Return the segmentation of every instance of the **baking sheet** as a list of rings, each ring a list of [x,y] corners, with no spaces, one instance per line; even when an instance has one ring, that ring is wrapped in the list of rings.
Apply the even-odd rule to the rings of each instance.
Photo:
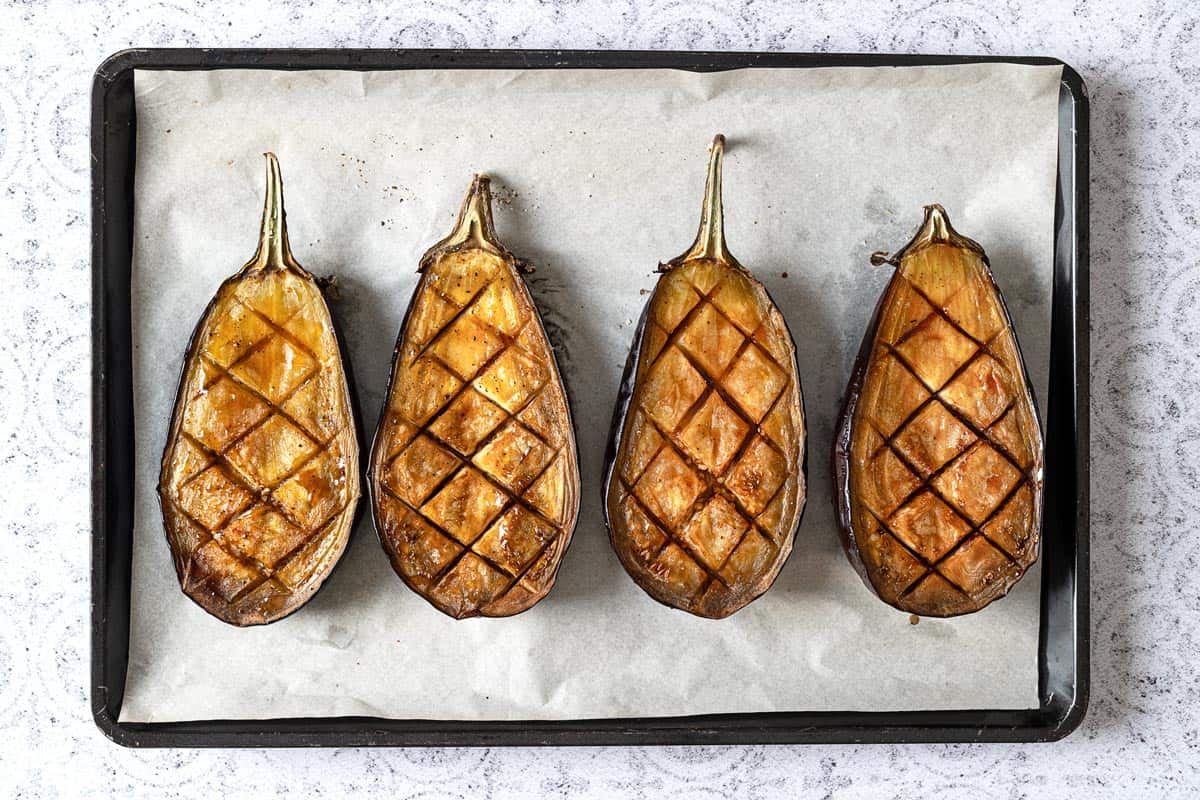
[[[869,252],[902,246],[920,222],[922,203],[942,202],[960,231],[984,243],[1011,308],[1038,397],[1046,398],[1059,67],[983,64],[933,67],[751,70],[704,74],[659,70],[401,71],[397,72],[139,71],[134,78],[138,118],[133,289],[134,384],[137,458],[130,659],[121,721],[352,715],[449,719],[575,718],[795,710],[914,710],[1036,707],[1039,571],[1035,568],[1005,599],[966,619],[910,621],[869,594],[840,551],[832,514],[827,452],[851,359],[889,270],[868,266]],[[212,293],[255,249],[262,194],[263,150],[282,159],[291,243],[299,261],[317,274],[337,274],[341,297],[335,304],[355,373],[368,440],[374,431],[396,333],[413,287],[419,255],[448,231],[473,171],[493,174],[498,232],[511,250],[538,266],[529,282],[559,353],[578,431],[584,489],[579,525],[552,594],[529,612],[512,619],[453,621],[433,609],[396,579],[365,515],[342,562],[321,593],[300,612],[272,626],[236,630],[208,616],[178,590],[153,490],[185,342]],[[729,247],[768,286],[796,336],[809,425],[809,505],[791,558],[771,591],[727,621],[701,620],[656,604],[627,578],[606,540],[599,489],[605,440],[624,359],[657,263],[684,251],[696,232],[708,141],[717,130],[726,134],[725,201]]]

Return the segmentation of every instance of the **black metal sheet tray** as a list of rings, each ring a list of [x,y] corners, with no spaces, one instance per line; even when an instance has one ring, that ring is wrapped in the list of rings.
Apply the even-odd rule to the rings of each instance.
[[[1087,706],[1089,679],[1088,537],[1089,533],[1088,176],[1088,101],[1082,77],[1057,59],[978,56],[600,51],[139,49],[116,53],[96,69],[92,92],[93,428],[93,485],[91,696],[93,716],[103,734],[128,747],[342,746],[464,746],[1016,741],[1047,741],[1061,738],[1079,726]],[[1064,66],[1059,101],[1059,132],[1049,392],[1046,410],[1046,485],[1039,643],[1039,704],[1038,708],[902,712],[778,712],[671,717],[546,721],[474,721],[406,720],[358,717],[135,723],[118,722],[128,665],[134,469],[130,296],[136,120],[133,89],[134,69],[208,70],[225,68],[374,70],[492,68],[650,68],[713,71],[744,68],[878,67],[981,63],[1000,62]]]

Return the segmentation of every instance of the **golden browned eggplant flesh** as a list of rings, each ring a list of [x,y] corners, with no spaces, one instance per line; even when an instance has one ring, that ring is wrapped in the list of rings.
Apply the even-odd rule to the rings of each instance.
[[[530,608],[549,593],[576,523],[579,499],[579,474],[573,429],[563,386],[549,341],[514,258],[496,239],[492,226],[488,180],[481,176],[474,181],[453,233],[424,255],[419,282],[397,345],[387,402],[371,456],[371,486],[377,530],[397,574],[416,592],[450,617],[509,616]]]
[[[278,163],[269,154],[267,199],[258,255],[220,288],[198,325],[188,350],[160,476],[159,494],[168,539],[183,591],[211,614],[233,625],[270,623],[299,608],[314,594],[341,556],[348,539],[359,494],[357,438],[347,382],[330,314],[317,282],[291,258],[284,223]]]
[[[736,612],[768,589],[788,556],[805,501],[804,451],[806,432],[794,346],[785,322],[762,286],[727,251],[723,237],[720,180],[723,138],[713,143],[700,234],[689,252],[666,264],[643,317],[626,381],[633,380],[628,407],[617,411],[615,457],[607,478],[606,511],[612,544],[627,571],[646,592],[663,603],[708,618],[722,618]]]
[[[981,246],[953,231],[941,206],[927,206],[924,224],[913,241],[889,261],[897,266],[864,343],[835,444],[836,501],[847,553],[870,587],[888,604],[917,615],[951,616],[977,611],[1007,592],[1038,558],[1043,486],[1043,446],[1033,398],[1010,319]]]

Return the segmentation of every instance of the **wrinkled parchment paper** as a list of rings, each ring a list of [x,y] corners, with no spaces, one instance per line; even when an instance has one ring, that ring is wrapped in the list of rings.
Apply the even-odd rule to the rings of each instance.
[[[942,202],[959,230],[984,244],[1012,311],[1039,399],[1046,397],[1059,68],[995,64],[920,68],[749,70],[711,74],[659,71],[138,72],[133,305],[137,456],[132,623],[123,721],[342,715],[449,719],[576,718],[789,710],[892,710],[1036,706],[1039,573],[1035,568],[1006,599],[968,618],[911,622],[868,592],[840,552],[833,520],[828,464],[832,425],[861,335],[890,270],[868,265],[869,252],[900,248],[920,224],[922,203]],[[208,616],[179,592],[153,492],[183,352],[192,327],[221,281],[252,256],[257,240],[266,149],[281,157],[292,246],[299,261],[316,274],[338,276],[340,317],[362,404],[365,437],[373,436],[398,327],[416,281],[418,256],[448,231],[474,171],[494,175],[497,232],[511,249],[538,267],[530,281],[565,373],[578,432],[584,492],[581,517],[555,588],[543,603],[515,619],[454,621],[436,611],[396,579],[365,514],[340,565],[317,598],[289,619],[258,629],[234,629]],[[772,590],[729,620],[705,621],[654,603],[626,577],[608,543],[599,501],[602,459],[623,362],[656,265],[686,250],[697,228],[708,142],[717,131],[726,133],[725,204],[729,247],[770,289],[796,337],[809,426],[809,503],[793,554]]]

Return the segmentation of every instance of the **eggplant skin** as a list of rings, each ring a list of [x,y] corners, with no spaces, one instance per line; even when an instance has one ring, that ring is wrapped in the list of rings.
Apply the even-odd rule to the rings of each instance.
[[[633,345],[615,415],[604,493],[611,542],[625,569],[648,595],[665,604],[712,620],[730,616],[764,593],[773,583],[791,551],[805,502],[805,424],[794,347],[785,322],[762,286],[739,266],[701,258],[674,265],[660,280],[644,312]]]
[[[349,390],[329,312],[316,281],[284,269],[238,275],[222,286],[198,326],[188,352],[160,480],[159,496],[176,570],[184,592],[215,617],[238,626],[272,623],[299,608],[316,592],[346,547],[359,494],[358,449]]]
[[[562,379],[534,302],[520,274],[517,260],[497,242],[492,228],[487,178],[479,175],[468,194],[456,230],[422,258],[422,274],[400,332],[384,409],[370,457],[369,482],[376,529],[395,572],[407,586],[453,619],[511,616],[526,611],[549,594],[573,533],[579,510],[580,480],[574,432]]]
[[[872,591],[896,609],[921,616],[947,617],[976,612],[1007,593],[1037,559],[1040,545],[1044,455],[1035,401],[1010,318],[981,246],[952,230],[941,206],[930,206],[919,234],[889,261],[897,266],[864,336],[835,433],[833,451],[834,500],[843,546],[852,565]]]

